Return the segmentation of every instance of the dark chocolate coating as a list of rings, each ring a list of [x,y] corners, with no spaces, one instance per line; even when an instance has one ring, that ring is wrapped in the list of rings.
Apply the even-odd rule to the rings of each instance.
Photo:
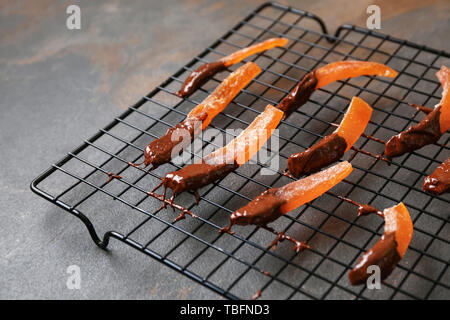
[[[358,207],[358,216],[365,216],[374,213],[380,215],[382,215],[379,210],[374,207],[367,204],[360,204]]]
[[[284,112],[283,120],[285,119],[294,111],[301,106],[306,103],[311,95],[315,89],[317,84],[317,79],[315,75],[315,71],[312,71],[304,76],[297,86],[279,103],[277,107]]]
[[[356,267],[349,272],[349,280],[352,285],[366,284],[367,279],[372,273],[367,274],[367,268],[372,265],[377,265],[380,267],[381,275],[381,280],[383,280],[389,276],[401,258],[397,250],[397,244],[395,240],[395,234],[391,232],[391,233],[383,235],[378,242],[361,257],[356,266]]]
[[[439,195],[450,191],[450,157],[445,162],[438,166],[434,172],[430,175],[425,178],[423,184],[423,190],[434,194]]]
[[[195,191],[211,183],[224,177],[239,167],[237,163],[228,163],[224,162],[208,164],[203,159],[201,163],[193,163],[179,170],[167,174],[163,180],[163,184],[165,188],[171,188],[174,195],[187,191]]]
[[[201,125],[198,125],[207,117],[206,113],[202,113],[200,117],[191,117],[186,119],[175,126],[167,130],[165,135],[147,145],[144,151],[144,157],[145,155],[144,163],[145,167],[152,164],[153,168],[154,169],[163,164],[169,162],[172,158],[172,151],[178,144],[183,142],[187,144],[182,138],[188,133],[190,138],[189,144],[201,130]],[[176,138],[171,136],[178,130],[185,130],[176,133],[182,133]],[[183,145],[181,150],[187,146]]]
[[[182,85],[181,89],[177,93],[178,96],[181,97],[189,96],[191,94],[213,76],[217,73],[225,70],[226,68],[224,62],[219,60],[214,62],[206,63],[202,65],[195,70],[191,72]]]
[[[324,167],[337,161],[343,156],[347,147],[346,141],[335,132],[327,136],[310,148],[300,153],[292,154],[288,159],[288,170],[297,178],[303,175],[307,175],[318,171]]]
[[[440,115],[440,106],[438,106],[424,118],[421,122],[394,136],[386,143],[385,150],[386,156],[390,159],[421,148],[426,145],[436,143],[442,135],[440,129],[439,119]]]
[[[232,213],[230,217],[230,225],[236,224],[243,225],[253,224],[255,225],[264,226],[280,217],[283,213],[280,211],[280,207],[286,202],[278,196],[279,189],[268,189],[249,203],[248,204]]]

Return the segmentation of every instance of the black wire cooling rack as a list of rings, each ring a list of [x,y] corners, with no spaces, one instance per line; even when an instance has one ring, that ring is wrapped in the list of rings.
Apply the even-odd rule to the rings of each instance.
[[[359,96],[373,106],[375,112],[365,132],[384,141],[422,119],[423,115],[409,106],[408,102],[432,106],[440,100],[441,89],[435,75],[440,66],[449,64],[450,54],[386,35],[348,25],[341,26],[334,36],[329,35],[321,19],[312,14],[274,3],[268,3],[261,6],[145,97],[34,180],[31,185],[33,191],[79,218],[86,226],[94,242],[101,248],[107,248],[110,239],[114,238],[146,254],[227,298],[250,298],[257,290],[262,289],[262,298],[281,299],[414,299],[450,298],[450,222],[449,196],[432,196],[423,192],[421,186],[422,180],[450,155],[447,133],[435,144],[393,160],[391,164],[360,152],[351,160],[355,170],[346,180],[334,188],[333,192],[382,209],[403,201],[410,211],[414,224],[414,234],[408,252],[380,290],[369,290],[364,286],[352,287],[346,276],[363,252],[375,243],[383,231],[383,221],[378,216],[357,218],[356,209],[331,194],[326,194],[277,220],[272,226],[311,245],[311,250],[295,253],[289,243],[282,242],[275,250],[268,249],[274,234],[263,229],[251,226],[233,228],[236,234],[218,234],[219,228],[227,224],[229,214],[271,186],[281,186],[291,181],[282,175],[288,155],[309,147],[334,129],[331,123],[338,123],[353,96]],[[245,60],[256,62],[263,70],[210,125],[220,134],[231,128],[245,128],[268,103],[276,105],[308,71],[333,61],[349,59],[369,60],[384,63],[400,72],[395,80],[378,77],[361,77],[331,84],[314,93],[308,103],[279,125],[280,168],[269,175],[261,175],[261,167],[271,170],[267,162],[244,165],[221,181],[200,190],[201,200],[197,207],[191,194],[181,195],[175,200],[200,216],[171,223],[177,214],[168,209],[161,209],[161,203],[145,193],[159,183],[159,178],[180,166],[173,162],[149,173],[126,164],[141,159],[144,146],[178,122],[239,64],[218,75],[186,100],[174,95],[189,72],[202,63],[215,60],[236,50],[268,38],[282,36],[290,40],[287,47],[273,49]],[[361,136],[356,147],[375,153],[383,153],[384,145]],[[197,150],[191,150],[191,157],[199,157],[200,150],[216,146],[214,139],[204,139]],[[108,172],[118,173],[122,178],[107,182]]]

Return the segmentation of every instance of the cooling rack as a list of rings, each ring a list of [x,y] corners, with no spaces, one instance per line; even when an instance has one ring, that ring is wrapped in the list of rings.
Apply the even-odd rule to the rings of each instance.
[[[261,299],[416,299],[450,298],[450,209],[448,196],[433,196],[422,192],[422,180],[450,155],[448,132],[435,144],[395,159],[389,163],[366,154],[348,152],[344,159],[351,159],[355,171],[346,180],[334,188],[333,192],[382,209],[403,201],[410,211],[414,224],[414,234],[409,250],[380,290],[369,290],[365,286],[352,287],[346,276],[363,252],[374,244],[383,231],[383,221],[378,217],[357,217],[356,209],[332,194],[326,194],[278,219],[271,226],[311,245],[311,250],[295,253],[289,243],[282,242],[275,250],[268,248],[275,235],[265,230],[254,226],[235,227],[236,234],[218,234],[219,228],[227,224],[229,214],[269,187],[283,185],[291,181],[282,175],[288,155],[305,150],[334,129],[332,124],[339,122],[352,96],[359,96],[374,107],[373,117],[365,132],[383,141],[425,117],[409,106],[408,102],[432,106],[440,100],[441,88],[434,74],[441,66],[450,62],[448,53],[350,25],[341,25],[333,36],[329,34],[323,21],[313,14],[275,3],[266,3],[258,8],[167,80],[35,179],[31,185],[32,191],[78,217],[86,226],[94,242],[104,250],[112,237],[153,258],[227,298],[234,299],[250,299],[257,290],[262,290]],[[290,40],[286,48],[277,48],[245,59],[257,63],[263,70],[210,125],[217,133],[229,133],[228,129],[245,128],[268,103],[275,105],[291,90],[302,76],[313,69],[335,60],[356,59],[382,62],[399,71],[399,76],[393,80],[379,77],[361,77],[335,83],[315,92],[307,103],[280,125],[276,137],[279,144],[280,167],[275,171],[269,164],[270,160],[246,164],[222,180],[200,190],[201,200],[197,207],[191,194],[180,195],[175,201],[199,215],[172,223],[177,214],[146,193],[160,182],[159,178],[181,166],[176,160],[149,173],[128,165],[128,161],[139,161],[146,144],[165,133],[168,128],[178,122],[240,64],[214,77],[188,98],[180,99],[174,95],[187,75],[200,64],[215,60],[236,50],[271,37],[283,36]],[[362,136],[355,146],[374,153],[383,153],[384,145]],[[204,138],[188,151],[191,158],[199,157],[201,150],[216,147],[216,140]],[[118,173],[123,178],[108,180],[108,172]],[[273,173],[263,175],[262,168]]]

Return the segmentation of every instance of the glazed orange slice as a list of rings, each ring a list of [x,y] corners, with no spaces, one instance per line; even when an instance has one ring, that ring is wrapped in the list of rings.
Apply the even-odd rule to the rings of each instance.
[[[349,162],[344,161],[327,169],[304,178],[288,184],[278,189],[277,194],[285,203],[279,208],[283,214],[293,210],[302,205],[313,200],[332,188],[349,175],[353,170],[352,166]]]
[[[252,62],[248,62],[229,75],[205,100],[193,109],[191,111],[188,115],[188,117],[199,117],[202,113],[206,113],[206,117],[202,123],[202,131],[206,128],[213,119],[216,116],[225,109],[225,108],[233,99],[253,78],[261,72],[261,70],[259,66]]]
[[[343,61],[334,62],[317,69],[315,74],[318,81],[316,85],[316,90],[331,83],[340,80],[366,75],[372,75],[390,77],[396,77],[398,73],[394,70],[386,65],[374,62],[360,61],[354,61],[349,60]]]
[[[246,163],[254,156],[270,137],[282,119],[284,113],[277,108],[271,105],[267,105],[266,109],[252,121],[253,122],[232,141],[224,147],[215,151],[208,156],[208,158],[212,158],[223,159],[223,156],[226,156],[227,162],[231,160],[235,162],[240,166]]]
[[[449,92],[450,82],[450,69],[443,65],[439,71],[438,71],[436,75],[441,83],[443,89],[442,94],[442,98],[440,102],[441,107],[439,120],[440,126],[440,130],[442,134],[446,132],[450,127],[450,96]]]
[[[241,61],[247,57],[252,55],[256,53],[262,52],[276,47],[280,47],[286,45],[289,39],[283,38],[272,38],[248,47],[244,48],[229,55],[219,60],[225,63],[223,64],[227,67],[231,65],[235,64]]]
[[[364,131],[371,117],[372,113],[372,109],[366,102],[361,99],[357,97],[353,97],[351,101],[350,105],[342,120],[340,125],[336,131],[338,135],[344,138],[347,144],[347,147],[345,151],[347,151],[353,146]]]

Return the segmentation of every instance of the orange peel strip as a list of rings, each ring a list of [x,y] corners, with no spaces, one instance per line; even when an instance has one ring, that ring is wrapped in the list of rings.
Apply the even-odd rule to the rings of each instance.
[[[393,78],[398,75],[397,71],[383,64],[374,62],[345,60],[347,61],[337,61],[324,66],[316,70],[316,76],[318,81],[316,87],[318,89],[331,83],[340,80],[366,75],[372,75],[389,77]]]
[[[338,135],[344,138],[347,144],[347,147],[345,151],[347,151],[351,148],[361,135],[364,131],[371,117],[372,113],[372,109],[366,102],[361,99],[357,97],[353,97],[351,101],[350,105],[342,120],[340,125],[336,131]]]
[[[283,38],[272,38],[248,47],[244,48],[229,55],[220,59],[220,61],[224,62],[224,65],[228,67],[229,66],[237,63],[241,61],[247,57],[252,55],[256,53],[262,52],[276,47],[280,47],[286,45],[289,39]]]
[[[336,185],[350,174],[353,169],[351,163],[344,161],[327,169],[304,178],[288,184],[280,188],[277,193],[285,202],[280,208],[280,211],[284,214],[295,209],[300,206],[315,199]]]
[[[367,270],[371,266],[376,265],[380,268],[381,274],[381,280],[387,278],[404,255],[407,250],[413,234],[413,224],[409,213],[406,207],[402,202],[395,206],[384,210],[383,214],[385,221],[384,233],[380,239],[375,244],[375,245],[362,255],[357,264],[349,273],[349,280],[352,285],[364,284],[370,275]]]
[[[252,62],[248,62],[229,75],[205,100],[189,112],[188,117],[194,117],[199,116],[203,113],[207,113],[207,117],[202,121],[202,131],[206,128],[216,115],[217,116],[252,79],[262,71],[259,66]]]
[[[442,94],[442,98],[440,102],[441,107],[440,111],[439,122],[440,126],[440,130],[442,134],[446,132],[450,127],[450,96],[449,92],[450,82],[450,69],[443,65],[440,70],[435,74],[441,83],[443,89]]]
[[[263,113],[257,116],[249,126],[237,137],[224,147],[215,151],[208,156],[208,158],[213,158],[222,159],[225,154],[228,161],[231,157],[240,166],[244,164],[253,157],[266,142],[269,138],[280,122],[284,114],[281,110],[271,105],[267,105],[267,106]]]

